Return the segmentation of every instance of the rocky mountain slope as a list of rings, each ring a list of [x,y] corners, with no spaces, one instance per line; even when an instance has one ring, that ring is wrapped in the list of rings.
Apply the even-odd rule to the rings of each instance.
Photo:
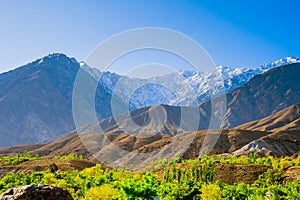
[[[11,71],[0,74],[0,130],[0,146],[12,145],[28,143],[35,143],[54,138],[61,134],[71,131],[75,128],[73,120],[72,109],[72,91],[75,78],[80,65],[74,58],[69,58],[62,54],[52,54],[43,58]],[[109,105],[110,101],[110,96],[100,84],[96,93],[97,103],[103,105]],[[104,118],[110,116],[111,112],[109,106],[102,106],[97,108],[98,115]],[[91,77],[89,81],[94,81]]]
[[[227,101],[227,107],[228,109],[226,115],[226,127],[234,127],[244,123],[266,117],[292,105],[300,102],[300,84],[298,84],[300,69],[300,64],[292,64],[272,69],[261,75],[259,75],[253,78],[245,85],[231,92],[226,95]]]

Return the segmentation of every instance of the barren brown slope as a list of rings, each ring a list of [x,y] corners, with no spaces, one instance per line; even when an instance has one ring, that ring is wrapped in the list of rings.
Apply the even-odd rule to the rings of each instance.
[[[79,128],[77,132],[81,134],[92,133],[114,133],[118,134],[122,133],[135,134],[163,134],[176,135],[184,132],[198,130],[199,124],[209,124],[210,117],[205,116],[205,110],[200,113],[197,107],[182,107],[163,105],[154,105],[151,106],[129,111],[121,114],[119,114]]]
[[[207,130],[186,132],[177,135],[167,134],[151,134],[151,130],[145,134],[136,134],[120,133],[116,128],[112,128],[104,134],[96,133],[87,133],[96,130],[96,124],[89,127],[84,127],[79,131],[85,133],[80,135],[74,134],[59,140],[42,145],[26,145],[14,147],[8,147],[0,150],[0,154],[18,152],[30,149],[33,154],[40,154],[41,156],[52,157],[58,155],[66,155],[72,152],[76,154],[82,155],[86,158],[91,159],[97,158],[101,162],[114,167],[126,166],[131,169],[137,170],[150,168],[151,161],[165,158],[170,159],[177,157],[181,157],[187,159],[193,159],[202,155],[201,148],[205,140],[211,142],[214,146],[208,154],[213,154],[232,153],[237,155],[244,154],[255,151],[267,155],[271,154],[280,155],[290,155],[299,151],[300,146],[299,129],[295,129],[295,126],[289,126],[293,123],[298,120],[299,110],[299,105],[297,104],[263,119],[243,125],[233,129],[215,130],[210,130],[208,134]],[[144,115],[147,119],[147,112],[150,107],[146,109],[137,111],[139,116]],[[172,125],[170,119],[167,130],[173,130],[177,128],[171,129]],[[175,112],[173,115],[179,114]],[[246,129],[254,129],[252,130],[244,130]]]
[[[118,167],[124,166],[135,171],[150,169],[154,166],[150,164],[152,160],[167,159],[172,159],[176,157],[181,157],[185,159],[193,159],[199,157],[201,146],[206,138],[215,139],[216,143],[212,150],[209,154],[230,153],[242,147],[252,141],[260,138],[269,134],[269,132],[255,131],[249,131],[233,130],[213,130],[208,133],[207,131],[197,131],[187,132],[179,135],[173,136],[165,134],[159,134],[150,136],[142,135],[117,134],[113,133],[102,135],[95,135],[96,138],[87,135],[94,135],[96,134],[86,134],[85,143],[89,143],[88,147],[97,159],[105,164],[109,164],[109,166]],[[98,142],[89,141],[90,138]]]
[[[240,126],[236,127],[236,129],[247,130],[271,131],[273,132],[285,130],[290,130],[300,128],[300,104],[295,104],[283,110],[264,118],[244,124]]]
[[[2,155],[15,154],[13,153],[19,152],[21,153],[25,151],[26,150],[28,151],[32,151],[39,148],[43,147],[43,144],[27,144],[23,145],[19,145],[13,146],[1,147],[0,150],[0,154]]]
[[[74,134],[58,140],[56,141],[50,142],[46,144],[30,144],[14,146],[10,146],[2,148],[0,148],[0,155],[11,155],[17,153],[26,151],[30,151],[32,155],[33,154],[38,154],[43,157],[52,157],[62,155],[67,155],[70,153],[74,153],[78,155],[82,155],[87,156],[89,155],[81,141],[79,136],[76,134]]]
[[[66,155],[72,152],[76,154],[84,155],[85,158],[95,161],[99,161],[112,167],[120,167],[125,166],[130,169],[136,171],[146,170],[152,168],[151,161],[162,159],[172,159],[176,157],[181,157],[185,159],[193,159],[199,157],[201,147],[206,137],[210,137],[217,140],[210,154],[214,154],[231,153],[237,155],[246,154],[255,151],[267,155],[292,155],[300,150],[300,130],[292,130],[273,133],[265,131],[257,131],[230,129],[222,130],[220,135],[218,130],[211,130],[208,135],[206,131],[197,131],[187,132],[179,135],[173,136],[166,134],[158,134],[150,136],[108,133],[104,135],[98,134],[84,134],[80,136],[76,135],[69,136],[60,140],[46,144],[31,151],[34,154],[38,154],[49,158],[58,155]],[[0,154],[7,152],[13,152],[28,148],[28,144],[17,148],[7,148],[4,152],[0,150]]]
[[[51,157],[59,155],[66,155],[72,152],[83,156],[88,159],[93,159],[94,156],[101,162],[105,164],[110,164],[110,166],[117,167],[126,166],[134,170],[148,169],[146,168],[148,167],[152,168],[151,161],[165,158],[170,159],[177,157],[181,157],[187,159],[193,159],[199,156],[201,147],[206,136],[215,139],[216,144],[209,154],[229,153],[234,151],[253,141],[269,134],[269,132],[255,131],[245,131],[229,129],[231,130],[222,130],[219,138],[220,130],[212,130],[208,135],[206,131],[197,131],[187,132],[179,135],[173,136],[166,134],[142,135],[137,135],[108,133],[104,135],[98,134],[94,134],[72,135],[57,141],[46,144],[32,150],[32,154],[39,154],[45,157]],[[8,152],[13,153],[21,150],[25,150],[30,146],[24,145],[17,148],[10,147],[5,149],[5,151],[0,151],[0,155]]]
[[[237,150],[232,153],[235,155],[248,154],[252,152],[256,152],[262,155],[291,155],[297,153],[300,149],[300,104],[295,104],[283,110],[262,119],[250,122],[237,127],[234,129],[241,130],[251,130],[268,131],[271,133],[259,139],[251,141],[250,143]]]
[[[295,130],[279,131],[265,136],[257,140],[253,141],[241,148],[236,151],[232,152],[233,155],[239,155],[248,154],[252,152],[256,152],[260,154],[265,156],[270,155],[275,155],[279,156],[286,155],[290,156],[300,151],[300,128]]]
[[[263,137],[260,139],[262,140],[269,143],[270,144],[272,144],[273,148],[277,150],[279,154],[291,155],[298,152],[300,149],[300,129],[296,129],[298,130],[291,130],[283,131],[279,131]]]

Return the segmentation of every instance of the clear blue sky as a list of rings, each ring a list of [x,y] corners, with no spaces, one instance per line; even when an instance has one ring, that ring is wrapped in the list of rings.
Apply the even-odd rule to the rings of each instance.
[[[298,0],[290,1],[218,1],[210,0],[204,1],[148,0],[121,0],[117,1],[111,0],[104,1],[98,0],[77,0],[53,0],[49,1],[31,0],[0,0],[0,72],[16,67],[53,52],[61,52],[80,60],[84,60],[91,50],[102,41],[112,35],[129,29],[143,27],[162,27],[177,30],[193,38],[207,50],[217,65],[222,64],[235,67],[239,66],[252,67],[287,56],[300,57],[300,14],[299,10],[300,4]]]

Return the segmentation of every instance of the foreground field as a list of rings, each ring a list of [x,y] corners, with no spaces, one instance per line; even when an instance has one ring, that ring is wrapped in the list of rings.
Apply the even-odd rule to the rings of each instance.
[[[252,154],[247,157],[243,156],[239,157],[231,156],[221,158],[217,156],[199,158],[194,160],[183,160],[179,158],[172,160],[159,160],[152,163],[155,170],[143,173],[133,173],[128,171],[124,168],[118,169],[111,169],[99,164],[94,164],[88,161],[83,160],[81,156],[72,155],[56,157],[52,159],[45,159],[41,158],[37,155],[31,156],[27,151],[23,154],[18,154],[14,156],[1,156],[0,158],[2,177],[0,181],[0,194],[9,188],[37,183],[38,184],[48,184],[61,187],[67,189],[75,199],[152,199],[156,198],[163,199],[276,199],[300,199],[300,184],[299,180],[300,168],[300,155],[294,158],[288,157],[275,158],[273,157],[267,157],[259,158],[256,154]]]

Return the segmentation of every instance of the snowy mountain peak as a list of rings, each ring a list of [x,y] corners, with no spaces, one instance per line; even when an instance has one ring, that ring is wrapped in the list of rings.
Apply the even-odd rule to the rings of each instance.
[[[291,57],[287,57],[285,58],[288,62],[293,63],[300,63],[300,59],[299,58]]]
[[[180,72],[179,71],[179,75],[180,75],[185,78],[191,77],[197,74],[197,73],[201,73],[196,71],[190,70],[184,70]]]
[[[221,73],[227,73],[233,69],[224,65],[221,65],[217,67],[215,71],[214,69],[214,72]]]
[[[111,72],[101,72],[96,68],[89,67],[85,62],[80,62],[80,66],[103,85],[108,91],[110,93],[116,92],[125,102],[130,99],[130,109],[140,108],[147,105],[161,104],[191,106],[210,99],[213,95],[217,95],[223,93],[227,93],[245,84],[256,75],[261,74],[273,68],[293,63],[300,63],[299,59],[291,57],[287,57],[255,68],[233,68],[223,65],[221,65],[211,71],[205,73],[191,70],[185,70],[153,79],[139,79],[122,76]],[[155,85],[148,84],[151,80],[155,80],[155,82],[166,87],[159,87]],[[121,80],[122,84],[115,88],[116,84]],[[211,91],[211,83],[214,83],[214,91]],[[175,91],[176,95],[169,95]],[[195,103],[195,95],[197,99]]]
[[[224,65],[220,65],[216,68],[219,69],[226,69],[231,68]]]
[[[296,63],[300,63],[300,59],[293,57],[285,57],[287,58],[283,58],[269,63],[262,66],[262,68],[270,69],[273,68],[278,67],[289,64]]]
[[[88,65],[83,61],[81,61],[79,62],[80,66],[80,67],[84,67]]]
[[[100,80],[98,79],[100,78],[102,74],[101,71],[96,68],[90,66],[86,63],[84,61],[80,61],[79,63],[80,67],[81,68],[89,74],[96,80]]]

